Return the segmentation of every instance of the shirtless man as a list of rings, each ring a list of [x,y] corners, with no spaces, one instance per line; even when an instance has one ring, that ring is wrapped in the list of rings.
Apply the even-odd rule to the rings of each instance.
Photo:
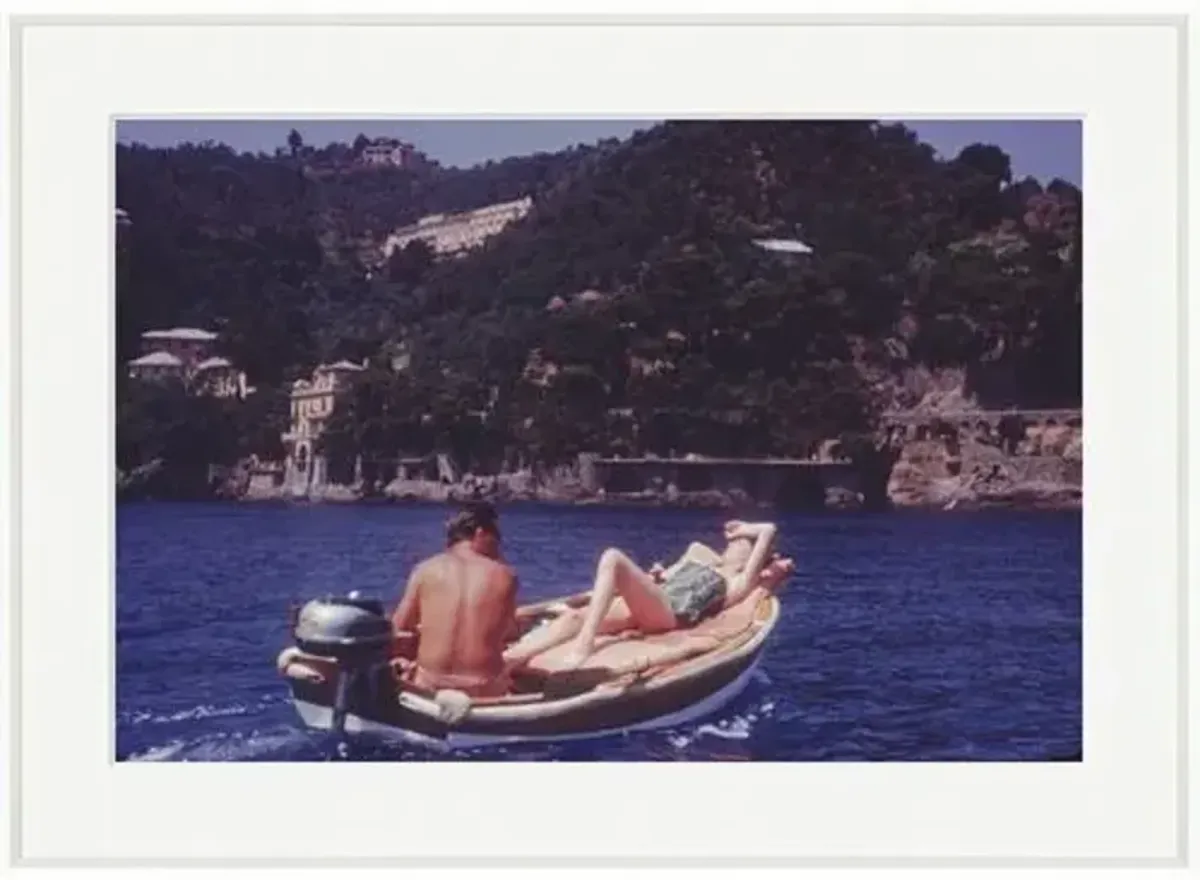
[[[504,645],[518,634],[515,618],[517,585],[515,573],[500,560],[500,538],[496,510],[485,502],[471,502],[447,524],[447,550],[419,564],[413,571],[392,620],[396,632],[420,631],[416,662],[410,673],[413,684],[432,690],[456,689],[472,696],[493,696],[502,694],[510,687],[503,658]]]

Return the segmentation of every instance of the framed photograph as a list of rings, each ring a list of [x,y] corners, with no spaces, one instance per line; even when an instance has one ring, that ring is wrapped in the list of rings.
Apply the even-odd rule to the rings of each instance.
[[[14,523],[10,703],[12,861],[21,866],[331,866],[1183,867],[1186,851],[1185,218],[1187,22],[1181,19],[695,18],[21,19],[13,22]]]

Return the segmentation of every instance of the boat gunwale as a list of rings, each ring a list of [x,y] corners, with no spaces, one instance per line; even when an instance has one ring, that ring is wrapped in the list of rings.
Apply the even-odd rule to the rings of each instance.
[[[528,696],[519,694],[474,701],[461,721],[493,722],[549,719],[569,714],[582,708],[620,701],[634,688],[640,694],[663,691],[692,680],[759,651],[781,616],[781,604],[777,596],[769,594],[759,598],[752,620],[745,630],[713,649],[665,666],[660,673],[648,675],[629,672],[581,692],[555,698],[538,694],[534,700],[515,701],[510,698]],[[433,720],[441,718],[441,710],[434,699],[417,693],[402,685],[396,700],[403,708]]]

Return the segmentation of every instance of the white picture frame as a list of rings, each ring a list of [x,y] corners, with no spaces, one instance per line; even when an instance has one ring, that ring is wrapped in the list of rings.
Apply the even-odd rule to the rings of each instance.
[[[20,866],[377,867],[908,867],[1166,867],[1183,865],[1188,842],[1187,680],[1185,307],[1186,53],[1194,36],[1181,18],[1012,20],[856,21],[791,17],[635,21],[540,19],[516,23],[374,18],[150,22],[27,18],[13,21],[11,240],[14,432],[4,448],[14,455],[12,581],[5,623],[14,666],[0,729],[12,758],[10,859]],[[1085,121],[1085,522],[1084,760],[1081,764],[427,765],[138,765],[113,762],[112,233],[113,120],[128,115],[218,116],[429,115],[1083,117]],[[455,71],[408,90],[395,85],[395,58],[414,70],[433,69],[451,54]],[[354,808],[323,814],[316,824],[293,809],[318,789]],[[547,797],[570,787],[590,794],[568,810]]]

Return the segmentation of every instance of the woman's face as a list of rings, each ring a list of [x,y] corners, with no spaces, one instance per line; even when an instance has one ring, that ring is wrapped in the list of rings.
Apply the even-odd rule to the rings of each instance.
[[[746,539],[736,539],[728,544],[722,555],[723,567],[735,572],[739,572],[743,570],[748,562],[753,547],[752,542]]]

